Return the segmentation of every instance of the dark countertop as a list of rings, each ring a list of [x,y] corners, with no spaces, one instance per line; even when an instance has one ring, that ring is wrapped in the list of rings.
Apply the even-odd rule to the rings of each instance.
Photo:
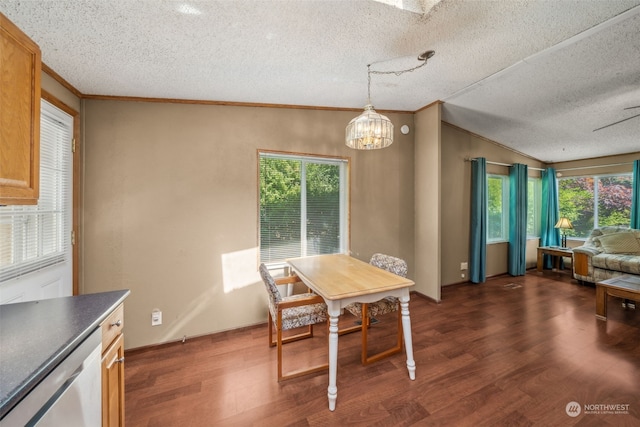
[[[100,293],[50,299],[12,304],[0,305],[0,420],[92,332],[97,328],[100,324],[129,294],[130,290],[120,290]]]

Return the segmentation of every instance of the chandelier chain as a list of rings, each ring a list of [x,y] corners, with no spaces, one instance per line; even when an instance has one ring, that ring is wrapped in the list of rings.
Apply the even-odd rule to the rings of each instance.
[[[425,56],[424,59],[420,58],[418,59],[422,61],[422,63],[418,65],[408,69],[396,71],[375,71],[377,70],[372,71],[370,68],[372,64],[367,64],[368,72],[368,104],[371,104],[370,88],[371,86],[371,74],[387,75],[392,74],[399,76],[403,74],[408,72],[412,72],[426,65],[430,56]]]
[[[397,76],[399,76],[403,74],[408,72],[412,72],[426,65],[428,60],[424,59],[422,63],[414,67],[405,70],[395,71],[371,71],[369,67],[369,72],[372,74],[394,74]],[[371,63],[367,66],[370,67]]]

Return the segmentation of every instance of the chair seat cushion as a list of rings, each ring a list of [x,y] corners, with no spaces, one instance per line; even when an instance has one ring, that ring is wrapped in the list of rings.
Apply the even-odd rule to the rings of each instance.
[[[393,312],[398,310],[399,302],[397,298],[393,297],[388,297],[381,300],[368,304],[368,317],[373,317]],[[362,303],[354,303],[345,307],[345,309],[358,318],[362,317]]]
[[[282,330],[286,330],[314,324],[324,322],[328,319],[326,303],[319,303],[295,307],[287,308],[282,310]],[[298,294],[282,298],[281,302],[288,302],[310,297],[315,296],[315,294],[307,293],[302,294]],[[276,327],[277,311],[276,307],[270,306],[271,313],[274,324]]]

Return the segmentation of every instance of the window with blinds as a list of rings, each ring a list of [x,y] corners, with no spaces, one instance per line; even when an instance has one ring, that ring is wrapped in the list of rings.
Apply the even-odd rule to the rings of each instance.
[[[347,204],[348,184],[347,161],[343,159],[332,159],[298,155],[288,155],[277,153],[259,152],[260,195],[259,206],[260,228],[260,256],[261,262],[272,264],[282,263],[286,258],[346,252],[348,244]]]
[[[71,260],[72,194],[72,156],[71,147],[73,123],[73,118],[42,99],[41,116],[40,159],[40,195],[37,205],[15,206],[0,206],[0,283],[60,263]]]

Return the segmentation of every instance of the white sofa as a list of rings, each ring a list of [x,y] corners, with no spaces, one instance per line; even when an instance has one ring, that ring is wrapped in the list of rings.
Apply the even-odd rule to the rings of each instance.
[[[573,271],[574,278],[580,281],[595,283],[618,276],[628,274],[640,276],[640,230],[621,227],[604,227],[594,229],[583,246],[574,248]]]

